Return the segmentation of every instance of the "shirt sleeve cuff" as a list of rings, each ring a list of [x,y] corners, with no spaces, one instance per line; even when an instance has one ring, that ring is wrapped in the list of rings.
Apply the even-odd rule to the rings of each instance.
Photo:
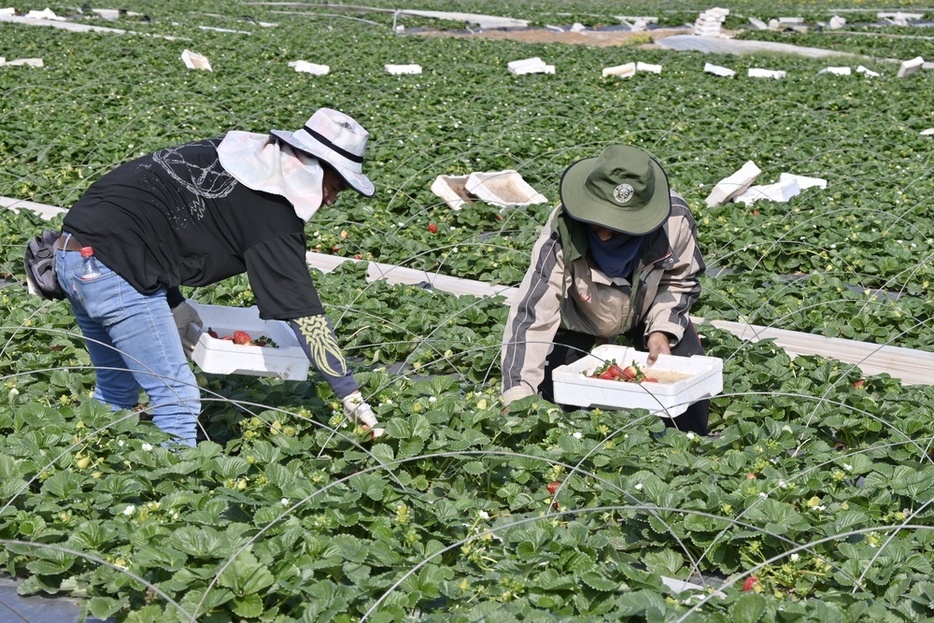
[[[169,307],[173,309],[182,303],[186,300],[178,287],[172,287],[167,289],[166,296]]]

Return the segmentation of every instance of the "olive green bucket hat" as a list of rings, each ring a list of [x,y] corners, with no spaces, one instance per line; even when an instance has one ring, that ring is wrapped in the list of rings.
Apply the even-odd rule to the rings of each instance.
[[[655,230],[666,221],[670,213],[670,192],[667,177],[661,166],[647,153],[637,148],[623,145],[611,145],[598,157],[585,159],[575,162],[566,169],[559,184],[562,203],[573,219],[633,235],[642,235]]]

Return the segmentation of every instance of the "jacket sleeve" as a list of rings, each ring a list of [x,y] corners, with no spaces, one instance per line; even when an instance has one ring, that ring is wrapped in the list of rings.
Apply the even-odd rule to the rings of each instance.
[[[689,311],[699,297],[701,289],[700,278],[706,268],[697,240],[695,221],[683,199],[673,197],[672,206],[672,214],[666,226],[671,248],[677,261],[666,269],[660,281],[656,296],[649,309],[646,319],[646,336],[653,332],[659,331],[672,335],[675,344],[679,342],[690,323]]]
[[[293,319],[288,322],[310,362],[323,377],[338,397],[342,400],[360,388],[346,363],[342,350],[339,345],[332,325],[326,315],[322,314]]]
[[[545,361],[561,321],[561,304],[564,288],[564,255],[558,234],[548,223],[533,248],[530,266],[511,305],[505,328],[501,353],[503,400],[506,405],[518,399],[535,394],[544,377]]]

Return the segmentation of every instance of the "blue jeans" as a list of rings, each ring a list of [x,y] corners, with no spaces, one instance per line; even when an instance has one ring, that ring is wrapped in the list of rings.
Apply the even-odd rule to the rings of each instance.
[[[200,391],[183,349],[164,288],[152,295],[143,295],[121,277],[97,260],[102,275],[87,281],[81,278],[83,259],[79,252],[57,250],[55,260],[58,281],[69,301],[96,370],[95,398],[115,409],[128,409],[138,405],[140,388],[148,394],[154,424],[165,432],[176,437],[177,442],[191,446],[196,444],[197,420],[200,410]]]

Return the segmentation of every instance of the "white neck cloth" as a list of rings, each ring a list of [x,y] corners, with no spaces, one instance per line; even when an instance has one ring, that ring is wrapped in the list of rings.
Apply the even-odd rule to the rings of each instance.
[[[284,197],[291,203],[297,216],[307,223],[322,204],[323,170],[317,159],[275,139],[268,135],[238,131],[229,131],[219,145],[217,150],[220,162],[224,169],[238,181],[251,189]]]

